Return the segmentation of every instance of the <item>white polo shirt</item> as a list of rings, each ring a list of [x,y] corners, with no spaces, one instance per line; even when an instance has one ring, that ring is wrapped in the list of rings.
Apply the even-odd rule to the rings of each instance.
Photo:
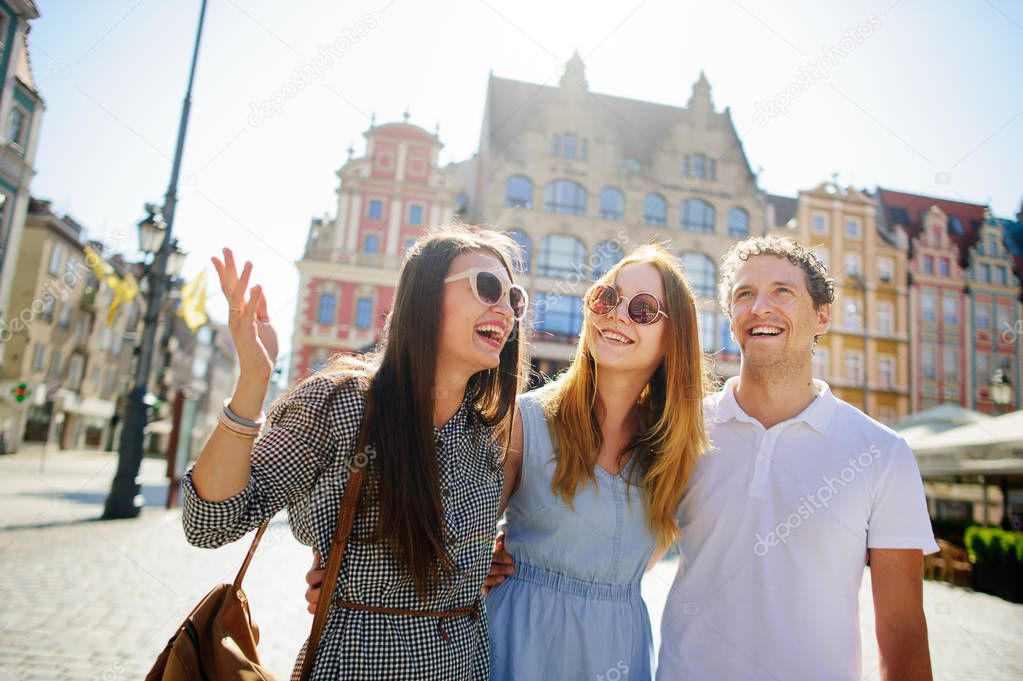
[[[861,651],[858,597],[868,548],[917,548],[928,554],[938,551],[930,524],[921,477],[911,450],[901,436],[834,396],[823,381],[815,381],[819,395],[800,415],[767,429],[741,409],[734,398],[735,377],[718,393],[704,400],[707,427],[713,448],[696,467],[680,508],[682,560],[664,609],[657,681],[860,681]]]

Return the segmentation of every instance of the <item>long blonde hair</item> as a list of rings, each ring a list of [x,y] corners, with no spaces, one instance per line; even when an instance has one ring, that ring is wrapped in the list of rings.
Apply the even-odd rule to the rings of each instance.
[[[635,450],[630,467],[630,484],[640,475],[648,524],[660,549],[667,548],[680,537],[676,514],[685,486],[698,459],[708,447],[701,401],[709,389],[708,371],[700,345],[697,324],[696,301],[675,257],[661,245],[643,245],[617,263],[597,283],[613,283],[622,268],[635,264],[652,264],[659,272],[663,281],[666,318],[665,355],[637,399],[639,429],[626,451]],[[544,409],[558,452],[551,490],[570,505],[580,484],[595,483],[595,458],[604,441],[596,414],[596,363],[589,349],[593,332],[590,324],[584,323],[574,360],[562,376],[557,379],[545,400]]]

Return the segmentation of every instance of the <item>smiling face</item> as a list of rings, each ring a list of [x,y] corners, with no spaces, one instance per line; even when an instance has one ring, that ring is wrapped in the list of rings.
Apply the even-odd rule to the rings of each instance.
[[[806,368],[811,364],[811,353],[815,336],[825,333],[830,322],[830,305],[826,304],[815,310],[804,270],[783,257],[765,254],[751,257],[736,269],[730,294],[731,318],[730,330],[739,344],[743,363],[753,368]]]
[[[646,325],[635,324],[629,316],[626,302],[622,301],[609,315],[596,315],[587,306],[584,320],[589,330],[584,336],[587,348],[601,369],[631,370],[653,372],[665,357],[665,317],[661,314],[656,322]],[[629,299],[641,292],[651,293],[664,306],[664,287],[660,273],[654,265],[647,263],[635,263],[621,268],[613,282],[603,282],[615,284],[620,296]]]
[[[513,312],[506,293],[496,305],[489,306],[477,299],[473,292],[471,281],[466,277],[444,284],[441,326],[438,345],[438,370],[462,373],[468,376],[481,371],[498,367],[500,363],[500,354],[513,327]],[[508,286],[512,283],[500,260],[495,256],[481,252],[462,253],[454,258],[448,272],[448,277],[460,274],[471,268],[480,268],[492,271]]]

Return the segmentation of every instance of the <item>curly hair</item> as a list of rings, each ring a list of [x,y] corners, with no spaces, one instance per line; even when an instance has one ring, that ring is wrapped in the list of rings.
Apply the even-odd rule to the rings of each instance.
[[[815,310],[819,310],[823,305],[834,303],[836,294],[834,278],[829,277],[824,263],[811,250],[789,237],[769,235],[749,238],[734,245],[722,259],[719,283],[719,304],[726,315],[731,318],[731,291],[737,269],[750,258],[761,255],[772,255],[784,258],[804,271],[807,285]]]

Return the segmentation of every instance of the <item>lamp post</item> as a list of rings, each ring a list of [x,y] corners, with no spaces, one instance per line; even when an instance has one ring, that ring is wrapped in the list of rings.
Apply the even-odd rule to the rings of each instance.
[[[171,175],[162,210],[147,204],[148,217],[139,224],[140,245],[143,251],[154,256],[148,273],[149,285],[147,303],[134,386],[128,396],[119,451],[118,467],[104,509],[102,519],[134,518],[139,515],[143,502],[137,477],[141,466],[147,413],[146,397],[153,358],[159,311],[162,304],[169,266],[173,260],[171,236],[176,205],[179,174],[190,110],[191,97],[207,1],[202,0],[186,92],[183,102]]]

